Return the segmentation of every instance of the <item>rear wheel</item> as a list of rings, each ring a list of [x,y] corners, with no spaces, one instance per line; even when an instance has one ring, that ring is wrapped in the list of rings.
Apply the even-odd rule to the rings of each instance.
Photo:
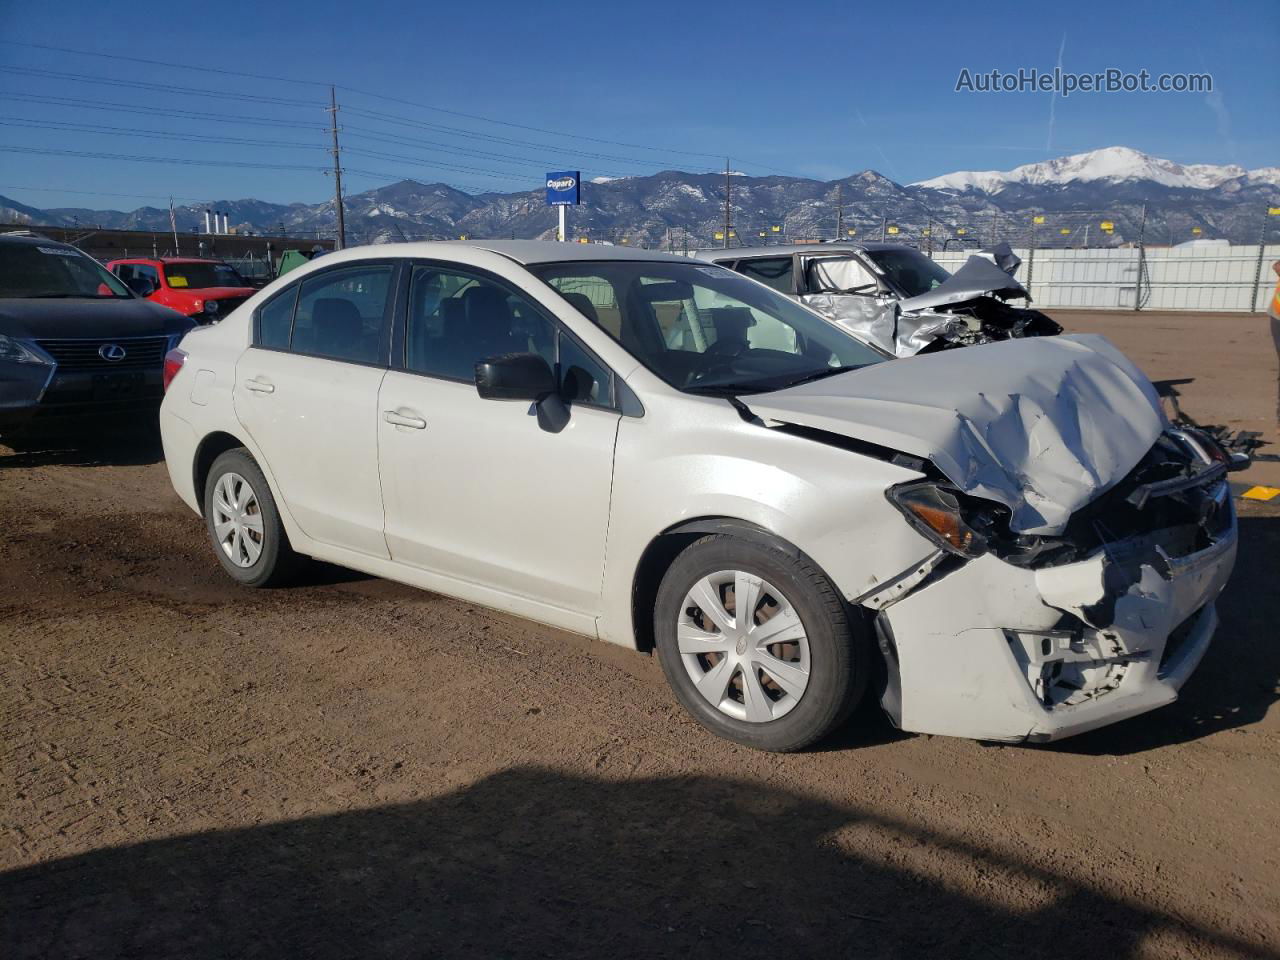
[[[207,529],[217,557],[224,570],[239,583],[255,587],[278,585],[295,575],[302,560],[291,548],[272,495],[262,471],[246,449],[238,448],[223,453],[216,458],[205,481],[204,512]]]
[[[697,541],[678,556],[662,580],[655,609],[655,635],[660,663],[679,701],[699,722],[724,738],[763,750],[785,752],[802,749],[829,733],[849,716],[865,689],[869,658],[867,641],[850,621],[845,603],[824,575],[803,558],[776,547],[717,534]]]

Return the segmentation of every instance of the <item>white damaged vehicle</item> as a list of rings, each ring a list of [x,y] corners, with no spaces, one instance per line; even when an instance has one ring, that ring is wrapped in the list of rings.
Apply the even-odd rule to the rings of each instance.
[[[1061,334],[1062,327],[1042,312],[1031,308],[1029,292],[1013,277],[1021,262],[1006,243],[972,254],[954,275],[919,251],[901,244],[869,243],[823,243],[803,246],[705,250],[696,252],[696,257],[727,266],[790,296],[890,354],[899,357],[1005,340]],[[1029,305],[1019,308],[1008,303],[1021,298]]]
[[[773,751],[802,749],[842,723],[870,686],[901,729],[1006,741],[1058,739],[1169,703],[1203,656],[1217,623],[1213,605],[1235,561],[1236,523],[1224,478],[1233,461],[1209,439],[1169,427],[1149,381],[1102,337],[1021,339],[894,362],[782,295],[719,266],[650,252],[532,241],[384,245],[338,252],[278,279],[216,325],[192,331],[168,358],[161,426],[169,474],[180,497],[203,517],[214,553],[230,577],[251,587],[281,583],[310,556],[657,654],[677,698],[697,721],[730,740]]]

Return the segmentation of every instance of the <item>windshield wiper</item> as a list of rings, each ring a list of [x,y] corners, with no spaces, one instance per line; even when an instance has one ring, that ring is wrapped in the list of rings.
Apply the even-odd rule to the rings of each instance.
[[[725,383],[716,383],[712,384],[693,384],[681,388],[683,392],[702,395],[721,396],[732,396],[743,393],[753,393],[760,392],[761,388],[757,385],[751,384]]]
[[[861,369],[865,365],[859,364],[857,365],[842,365],[828,368],[814,372],[788,382],[776,389],[784,389],[812,382],[839,374]]]

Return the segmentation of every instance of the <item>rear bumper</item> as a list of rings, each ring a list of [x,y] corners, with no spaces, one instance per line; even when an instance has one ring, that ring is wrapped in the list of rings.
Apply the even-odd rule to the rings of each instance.
[[[1232,570],[1238,545],[1235,517],[1210,547],[1163,564],[1110,561],[1102,552],[1080,562],[1035,570],[1016,567],[988,555],[932,580],[881,611],[876,627],[890,670],[883,706],[903,730],[1002,741],[1055,741],[1172,703],[1206,651],[1218,622],[1214,604]]]

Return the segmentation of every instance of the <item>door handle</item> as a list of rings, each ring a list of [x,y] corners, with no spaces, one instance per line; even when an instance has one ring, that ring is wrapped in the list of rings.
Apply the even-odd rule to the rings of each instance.
[[[254,379],[249,379],[245,381],[245,386],[249,391],[257,393],[269,394],[274,392],[275,386],[271,383]]]
[[[421,418],[402,414],[392,410],[387,410],[382,412],[384,421],[390,424],[422,430],[426,428],[427,424],[425,420]]]

